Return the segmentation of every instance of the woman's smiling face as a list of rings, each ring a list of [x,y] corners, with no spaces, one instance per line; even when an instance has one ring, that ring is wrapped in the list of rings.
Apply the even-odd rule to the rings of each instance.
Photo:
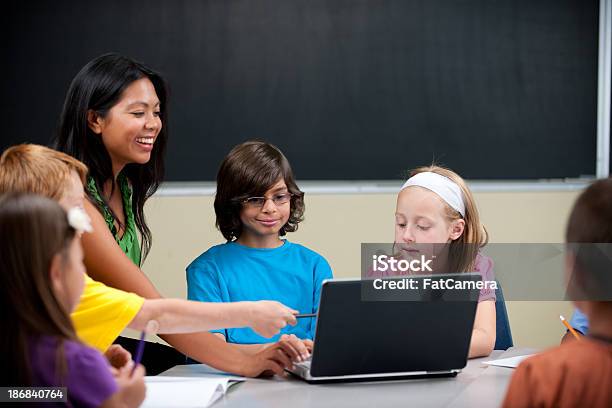
[[[98,116],[90,111],[88,117],[88,123],[91,130],[100,136],[105,147],[111,158],[114,169],[121,168],[127,164],[132,163],[146,164],[150,159],[155,141],[162,127],[160,108],[160,102],[152,82],[147,78],[142,78],[133,82],[125,89],[119,102],[111,108],[105,117]]]

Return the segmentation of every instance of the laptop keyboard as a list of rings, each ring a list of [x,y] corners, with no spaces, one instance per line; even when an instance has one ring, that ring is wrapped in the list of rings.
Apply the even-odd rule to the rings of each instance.
[[[302,367],[307,368],[309,369],[311,365],[311,355],[306,361],[298,362],[294,363],[294,365]]]

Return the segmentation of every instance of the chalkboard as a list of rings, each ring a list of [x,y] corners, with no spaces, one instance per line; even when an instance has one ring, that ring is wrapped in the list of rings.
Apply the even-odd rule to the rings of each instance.
[[[171,87],[166,181],[214,180],[219,163],[233,145],[254,137],[279,145],[289,159],[299,180],[359,180],[402,179],[407,169],[434,161],[447,165],[470,179],[531,179],[577,177],[595,173],[598,27],[598,1],[554,0],[281,0],[201,1],[106,0],[102,1],[26,1],[3,3],[2,30],[4,60],[1,93],[3,127],[1,148],[23,141],[47,144],[55,128],[65,93],[73,76],[90,58],[111,51],[128,55],[163,73]]]

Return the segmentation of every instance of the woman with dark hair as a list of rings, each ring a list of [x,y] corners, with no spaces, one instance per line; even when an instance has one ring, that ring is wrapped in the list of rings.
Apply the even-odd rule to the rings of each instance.
[[[137,266],[141,266],[141,252],[145,258],[150,249],[152,236],[144,217],[144,203],[158,188],[164,173],[164,156],[167,139],[167,130],[162,124],[167,120],[167,90],[165,82],[160,75],[141,64],[119,55],[107,54],[94,59],[84,66],[73,80],[65,100],[56,142],[56,148],[78,159],[88,167],[87,192],[92,202],[103,216],[120,247]],[[142,236],[142,246],[138,246],[134,224]]]
[[[84,207],[91,218],[94,231],[82,239],[88,274],[94,279],[113,287],[149,298],[161,298],[160,294],[140,268],[142,260],[148,254],[151,244],[151,233],[146,223],[143,208],[146,201],[158,188],[164,173],[164,153],[167,140],[167,91],[165,82],[160,75],[147,67],[126,57],[114,54],[107,54],[96,58],[84,66],[73,80],[68,91],[61,116],[55,147],[85,163],[89,170],[86,190],[89,200]],[[289,355],[294,355],[295,345],[282,341],[258,352],[247,352],[231,346],[209,333],[163,335],[163,339],[188,356],[222,370],[248,376],[255,376],[269,372],[281,373],[291,362]],[[184,363],[184,356],[167,347],[156,345],[147,347],[147,360],[143,361],[149,373],[159,372],[174,365]],[[124,338],[119,344],[133,351],[135,342]],[[142,237],[142,246],[138,243],[137,228]]]

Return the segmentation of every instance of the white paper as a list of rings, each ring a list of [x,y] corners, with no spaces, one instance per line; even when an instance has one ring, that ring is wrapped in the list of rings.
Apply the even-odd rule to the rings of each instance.
[[[195,407],[208,407],[225,394],[227,390],[231,385],[244,380],[233,377],[222,377],[218,376],[202,377],[177,377],[153,376],[144,378],[147,388],[146,397],[141,407]]]
[[[534,354],[529,354],[527,355],[517,356],[513,357],[494,360],[483,362],[483,364],[491,365],[496,366],[512,368],[516,368],[522,361]]]

